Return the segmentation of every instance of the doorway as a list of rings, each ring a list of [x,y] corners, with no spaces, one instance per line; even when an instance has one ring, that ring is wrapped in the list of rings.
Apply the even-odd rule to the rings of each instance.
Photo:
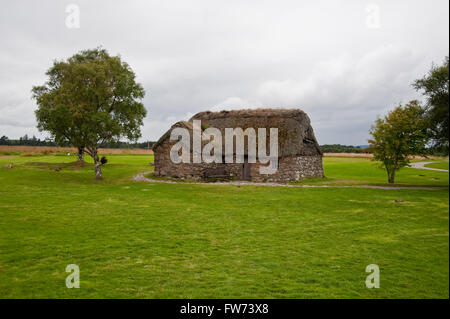
[[[245,156],[244,161],[242,168],[242,180],[250,181],[251,179],[251,165],[248,161],[248,156]]]

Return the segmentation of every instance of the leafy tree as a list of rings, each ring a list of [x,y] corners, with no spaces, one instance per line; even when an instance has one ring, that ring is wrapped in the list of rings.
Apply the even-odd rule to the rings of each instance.
[[[386,169],[389,183],[394,183],[396,171],[409,164],[409,157],[412,155],[425,155],[427,151],[426,146],[429,140],[426,131],[426,122],[424,119],[424,111],[418,101],[412,101],[404,106],[400,105],[383,118],[378,118],[370,131],[372,137],[369,141],[370,144],[369,149],[374,155],[373,159],[382,163],[382,167]]]
[[[440,150],[447,154],[449,153],[449,57],[447,56],[441,66],[435,66],[434,64],[428,74],[421,79],[416,80],[413,84],[414,88],[419,91],[423,91],[423,95],[427,96],[426,115],[428,122],[428,131],[431,138],[436,149]]]
[[[146,111],[141,101],[145,93],[141,85],[135,81],[135,75],[127,63],[123,62],[119,56],[110,56],[105,49],[98,48],[79,52],[65,61],[55,61],[53,65],[47,72],[48,80],[44,85],[33,87],[32,91],[39,107],[35,112],[39,129],[49,131],[58,144],[67,143],[82,149],[94,159],[96,176],[97,180],[102,177],[101,164],[98,153],[99,144],[111,142],[124,138],[135,140],[141,136],[140,127],[143,123]]]
[[[7,136],[3,135],[0,139],[0,145],[9,145],[9,140]]]

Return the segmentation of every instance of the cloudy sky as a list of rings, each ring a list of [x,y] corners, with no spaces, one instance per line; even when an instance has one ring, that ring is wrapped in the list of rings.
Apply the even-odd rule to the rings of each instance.
[[[34,116],[36,105],[30,97],[31,86],[45,82],[45,72],[55,59],[65,59],[80,50],[102,46],[112,54],[119,54],[130,64],[146,91],[144,104],[148,111],[142,131],[144,140],[155,140],[176,121],[184,120],[199,111],[264,107],[301,108],[310,116],[319,143],[366,144],[370,126],[377,117],[401,102],[420,97],[410,86],[412,81],[426,73],[432,62],[441,63],[449,51],[449,0],[413,0],[367,1],[361,0],[277,1],[217,1],[213,0],[197,1],[114,1],[110,0],[96,1],[30,1],[1,1],[0,15],[0,134],[15,138],[25,134],[46,137],[37,131]],[[79,25],[75,18],[79,8]]]

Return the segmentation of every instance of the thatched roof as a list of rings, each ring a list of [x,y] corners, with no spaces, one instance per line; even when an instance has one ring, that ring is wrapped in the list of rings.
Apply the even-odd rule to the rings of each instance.
[[[198,113],[189,120],[191,123],[193,119],[208,119],[231,118],[238,118],[261,117],[293,117],[301,115],[306,115],[306,113],[299,109],[285,109],[263,108],[253,109],[231,110],[224,110],[219,112],[215,112],[207,111]]]
[[[214,112],[209,111],[197,113],[187,122],[179,122],[172,126],[172,128],[162,136],[153,148],[155,150],[166,138],[170,137],[170,133],[173,127],[182,126],[192,130],[192,120],[201,120],[202,124],[202,128],[211,127],[218,128],[221,132],[224,140],[225,134],[225,128],[235,128],[239,127],[243,129],[250,128],[258,129],[259,128],[266,128],[267,142],[269,142],[270,134],[270,128],[278,128],[279,156],[310,155],[322,154],[310,124],[310,120],[306,113],[299,109],[246,109],[240,110]]]
[[[180,121],[171,126],[171,127],[167,132],[163,134],[157,142],[153,145],[152,150],[154,150],[155,151],[168,137],[169,139],[172,129],[173,129],[177,127],[183,127],[191,131],[193,130],[192,122],[182,121]]]

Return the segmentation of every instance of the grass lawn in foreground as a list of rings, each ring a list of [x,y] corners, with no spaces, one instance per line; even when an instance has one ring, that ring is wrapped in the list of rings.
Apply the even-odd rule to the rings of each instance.
[[[152,158],[138,155],[111,155],[104,169],[104,181],[95,181],[92,164],[82,167],[73,166],[74,156],[0,156],[0,297],[1,298],[449,298],[449,194],[448,189],[424,190],[393,190],[331,187],[327,188],[298,188],[149,183],[132,181],[131,177],[138,172],[149,171]],[[329,182],[385,184],[385,172],[375,168],[374,163],[365,159],[343,158],[324,158],[325,170]],[[448,186],[448,173],[406,168],[398,173],[399,185]],[[365,288],[365,266],[378,263],[381,273],[381,289]],[[66,264],[80,265],[81,289],[65,288]],[[1,168],[8,163],[14,163],[13,169]]]

